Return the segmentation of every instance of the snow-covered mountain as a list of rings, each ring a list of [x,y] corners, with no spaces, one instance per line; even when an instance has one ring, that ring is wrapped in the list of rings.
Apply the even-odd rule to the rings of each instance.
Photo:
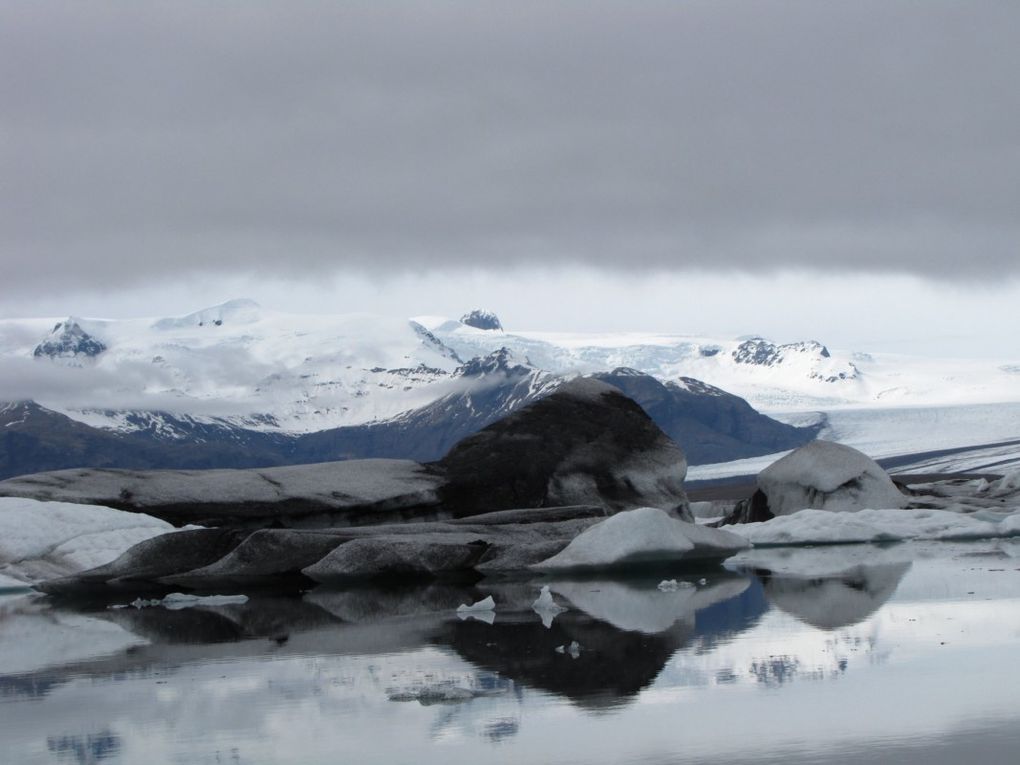
[[[679,335],[625,333],[595,334],[508,330],[495,333],[441,317],[425,316],[415,319],[463,358],[485,353],[504,346],[530,359],[534,365],[555,373],[593,373],[621,367],[633,368],[667,381],[689,376],[743,397],[758,409],[780,411],[856,406],[950,405],[1020,401],[1020,365],[1015,357],[997,360],[937,359],[830,349],[816,339],[778,344],[757,336],[729,339]]]
[[[236,300],[179,317],[120,320],[81,318],[0,320],[0,402],[33,402],[37,409],[7,410],[4,426],[6,433],[60,431],[79,445],[124,459],[124,445],[105,443],[101,433],[137,434],[149,441],[202,443],[210,453],[227,447],[245,465],[392,454],[428,460],[465,435],[539,397],[578,373],[605,377],[640,402],[667,432],[683,434],[706,452],[692,460],[729,460],[795,446],[767,417],[759,430],[755,412],[731,392],[795,425],[828,427],[838,439],[833,412],[850,412],[864,407],[894,409],[1020,401],[1020,364],[1015,361],[955,361],[838,351],[813,340],[777,344],[759,337],[728,339],[678,335],[568,334],[506,330],[496,314],[475,309],[458,320],[440,317],[394,318],[363,314],[297,315],[268,310],[249,300]],[[56,414],[98,432],[70,429]],[[171,459],[174,465],[198,459],[190,454]],[[972,433],[966,443],[988,443]]]
[[[53,325],[53,320],[0,320],[0,359],[5,368],[1,400],[31,399],[78,420],[101,427],[133,428],[137,425],[119,413],[125,410],[162,410],[209,419],[219,417],[249,428],[304,432],[389,418],[442,396],[442,385],[463,361],[417,322],[371,315],[301,316],[265,310],[250,300],[237,300],[177,318],[112,320],[70,318]]]

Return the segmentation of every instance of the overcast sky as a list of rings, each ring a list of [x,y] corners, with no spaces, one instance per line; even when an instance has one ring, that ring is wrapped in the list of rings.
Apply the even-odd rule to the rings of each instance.
[[[978,337],[1014,345],[1020,301],[1020,3],[911,1],[491,2],[419,3],[0,2],[0,315],[180,313],[243,293],[284,309],[449,313],[489,304],[521,326],[635,328],[818,335],[831,342],[925,342],[954,333],[964,350]]]

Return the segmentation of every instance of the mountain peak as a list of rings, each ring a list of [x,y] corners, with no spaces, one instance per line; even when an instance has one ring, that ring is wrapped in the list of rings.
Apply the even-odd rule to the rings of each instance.
[[[485,356],[477,356],[471,359],[457,370],[457,375],[464,377],[480,377],[491,374],[501,373],[509,377],[526,374],[534,370],[527,358],[521,360],[510,349],[503,347]]]
[[[33,351],[33,356],[37,358],[46,357],[53,359],[71,359],[94,358],[107,349],[106,345],[85,331],[73,316],[56,324],[48,337],[39,344]]]
[[[465,325],[484,330],[502,331],[503,327],[497,315],[492,312],[480,309],[476,309],[460,317],[460,322]]]

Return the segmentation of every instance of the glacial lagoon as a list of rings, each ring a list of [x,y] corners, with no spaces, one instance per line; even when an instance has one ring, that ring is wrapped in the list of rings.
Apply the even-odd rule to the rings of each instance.
[[[0,763],[386,763],[641,763],[1008,763],[1020,755],[1020,541],[755,549],[733,558],[724,569],[675,574],[676,585],[662,585],[662,574],[617,579],[498,581],[285,592],[249,591],[247,599],[130,605],[134,593],[112,602],[59,601],[23,592],[0,592]],[[545,583],[565,612],[537,612],[530,607]],[[496,610],[457,616],[456,607],[492,595]]]

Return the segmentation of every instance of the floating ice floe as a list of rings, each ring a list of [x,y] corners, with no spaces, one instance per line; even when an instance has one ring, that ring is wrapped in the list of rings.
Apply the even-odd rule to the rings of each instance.
[[[686,581],[678,581],[674,579],[660,581],[656,588],[662,592],[675,592],[682,588],[691,588],[695,586],[691,583]]]
[[[30,584],[46,579],[75,573],[108,563],[132,546],[155,536],[176,530],[171,524],[141,513],[126,512],[103,506],[40,501],[31,499],[1,497],[0,502],[0,578],[0,588],[4,579]]]
[[[663,510],[645,507],[618,513],[592,526],[581,533],[561,552],[532,567],[542,570],[600,569],[638,565],[696,560],[722,560],[749,546],[742,537],[729,532],[700,526],[673,518]]]
[[[555,617],[568,609],[556,603],[548,585],[542,587],[539,597],[532,603],[532,609],[540,616],[543,624],[546,628],[550,628]]]
[[[575,640],[568,645],[562,645],[558,646],[554,649],[556,653],[572,656],[570,657],[574,659],[579,658],[582,648],[582,646]]]
[[[387,688],[387,696],[389,700],[398,702],[417,701],[423,705],[439,703],[457,703],[480,697],[503,695],[507,690],[503,688],[483,689],[466,687],[451,681],[432,682],[401,688]]]
[[[495,601],[491,595],[483,599],[472,604],[461,604],[457,609],[458,617],[463,620],[468,618],[472,618],[492,624],[495,618]]]
[[[171,593],[161,599],[148,599],[138,598],[125,606],[113,606],[113,608],[124,608],[129,606],[137,609],[151,607],[161,607],[171,610],[178,610],[193,607],[214,607],[228,605],[240,605],[248,602],[248,597],[244,595],[210,595],[204,596],[182,593]]]
[[[472,604],[461,604],[457,609],[457,613],[473,613],[485,611],[491,611],[495,609],[495,601],[491,595]]]
[[[1014,470],[991,482],[986,489],[988,496],[997,497],[1007,496],[1020,493],[1020,470]]]
[[[891,542],[911,539],[930,540],[964,540],[1016,536],[1020,535],[1020,511],[1008,515],[985,513],[977,516],[945,510],[892,508],[888,509],[867,509],[856,512],[835,513],[823,510],[808,509],[762,522],[730,526],[733,532],[756,546]]]

